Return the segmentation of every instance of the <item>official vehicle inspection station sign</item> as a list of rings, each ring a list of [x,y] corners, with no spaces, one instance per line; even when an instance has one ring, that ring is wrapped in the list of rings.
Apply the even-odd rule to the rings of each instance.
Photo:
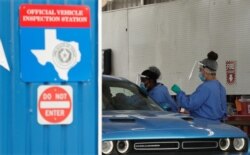
[[[91,64],[90,31],[91,24],[90,17],[90,11],[89,7],[81,5],[52,5],[24,4],[20,6],[20,30],[21,62],[21,79],[25,82],[51,82],[74,81],[82,81],[89,80],[92,74],[90,69]]]
[[[63,85],[64,86],[48,85],[43,85],[38,88],[38,106],[37,104],[38,122],[40,124],[70,124],[73,120],[73,108],[72,87]]]

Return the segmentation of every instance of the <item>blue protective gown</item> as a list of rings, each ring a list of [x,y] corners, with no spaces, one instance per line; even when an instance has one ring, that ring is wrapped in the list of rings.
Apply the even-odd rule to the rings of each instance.
[[[177,112],[178,110],[177,104],[175,103],[173,99],[170,95],[168,90],[166,86],[160,83],[156,83],[158,84],[150,90],[148,91],[148,95],[159,105],[163,108],[166,109],[170,109],[170,111]]]
[[[187,96],[182,90],[181,92],[177,94],[177,101],[180,105],[182,107],[189,111],[191,116],[196,117],[204,118],[212,120],[223,120],[223,119],[226,115],[227,110],[226,99],[226,90],[218,80],[211,80],[203,82],[200,86],[199,84],[199,86],[194,93],[189,96]]]

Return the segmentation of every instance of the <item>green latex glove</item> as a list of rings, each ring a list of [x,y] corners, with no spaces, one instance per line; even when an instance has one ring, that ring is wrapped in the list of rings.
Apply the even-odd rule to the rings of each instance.
[[[180,87],[176,84],[174,84],[171,88],[171,90],[177,94],[180,92],[181,92],[181,91]]]

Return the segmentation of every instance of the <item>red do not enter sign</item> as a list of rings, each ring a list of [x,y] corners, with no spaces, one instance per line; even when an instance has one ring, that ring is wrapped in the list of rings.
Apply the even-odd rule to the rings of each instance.
[[[38,89],[38,122],[41,124],[70,124],[72,121],[73,102],[72,99],[72,87],[70,86],[40,86]]]

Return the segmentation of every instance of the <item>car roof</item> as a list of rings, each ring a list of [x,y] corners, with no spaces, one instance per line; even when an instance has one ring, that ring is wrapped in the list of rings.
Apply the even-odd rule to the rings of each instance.
[[[130,82],[130,81],[124,78],[120,77],[113,76],[109,75],[102,75],[102,80],[107,81],[118,81],[116,82],[121,81],[123,81]]]

